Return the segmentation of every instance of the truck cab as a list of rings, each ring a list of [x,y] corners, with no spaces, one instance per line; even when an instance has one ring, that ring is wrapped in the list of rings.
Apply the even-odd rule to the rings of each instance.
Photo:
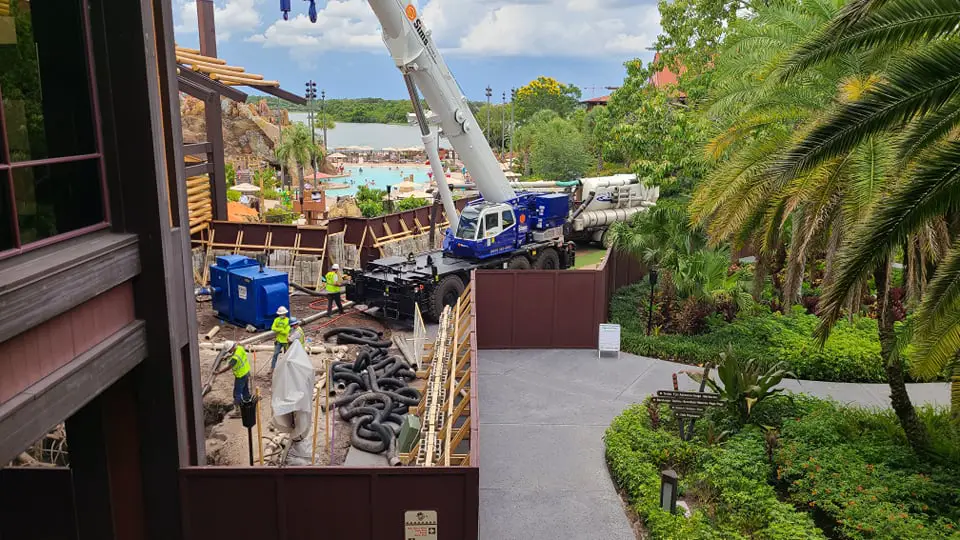
[[[448,230],[444,240],[444,251],[458,257],[484,259],[512,251],[522,245],[529,228],[525,211],[517,209],[509,203],[484,202],[468,205],[460,214],[459,226],[456,231]]]

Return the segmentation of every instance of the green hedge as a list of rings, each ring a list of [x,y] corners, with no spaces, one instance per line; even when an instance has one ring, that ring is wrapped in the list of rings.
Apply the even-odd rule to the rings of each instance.
[[[780,431],[780,445],[775,453],[776,477],[792,503],[823,516],[823,522],[833,529],[832,536],[843,538],[919,539],[960,538],[960,473],[957,469],[958,435],[946,420],[948,413],[923,410],[921,416],[940,451],[937,461],[920,459],[910,450],[892,411],[877,412],[841,406],[831,402],[811,399],[807,412],[785,421]]]
[[[805,396],[783,397],[761,403],[755,421],[767,425],[767,433],[753,424],[719,444],[707,445],[706,426],[728,426],[719,409],[697,423],[697,437],[691,442],[682,441],[671,432],[676,428],[665,409],[661,409],[662,429],[652,429],[647,406],[634,404],[615,419],[605,434],[606,455],[612,477],[653,538],[674,539],[808,539],[823,538],[892,540],[907,539],[960,538],[960,433],[950,422],[948,410],[920,409],[920,416],[931,435],[936,456],[920,458],[911,451],[892,411],[865,410]],[[679,472],[682,494],[694,499],[697,508],[690,519],[672,515],[659,509],[659,471],[669,467]]]
[[[730,344],[743,357],[770,362],[785,361],[795,375],[802,379],[849,382],[885,382],[885,376],[881,361],[876,320],[858,316],[852,323],[844,319],[837,323],[823,349],[812,336],[819,320],[816,316],[807,314],[798,305],[790,315],[766,312],[754,315],[739,315],[731,324],[715,317],[710,320],[708,332],[698,335],[666,335],[646,336],[645,320],[636,307],[644,295],[642,285],[632,285],[619,290],[611,301],[611,321],[622,325],[622,349],[630,353],[693,364],[701,364],[713,361]]]
[[[824,538],[806,514],[795,511],[791,505],[779,501],[773,488],[765,481],[772,472],[767,460],[762,433],[755,429],[742,432],[724,446],[704,447],[692,442],[686,442],[664,430],[651,428],[647,408],[636,404],[616,418],[605,434],[606,456],[613,479],[623,492],[653,538],[676,539],[730,539],[763,538],[773,540],[794,540]],[[698,507],[689,518],[671,514],[659,508],[660,470],[670,467],[677,471],[681,479],[681,492],[693,492],[700,501],[712,501],[709,513]],[[670,425],[667,415],[663,413],[664,425]]]

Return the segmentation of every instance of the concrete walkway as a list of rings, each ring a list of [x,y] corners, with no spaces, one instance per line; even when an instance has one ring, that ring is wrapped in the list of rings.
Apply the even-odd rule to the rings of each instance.
[[[635,539],[604,462],[602,435],[612,419],[631,403],[638,402],[657,390],[672,388],[671,375],[690,366],[624,354],[614,358],[598,359],[595,350],[552,350],[526,351],[512,350],[479,352],[480,447],[481,468],[480,491],[480,539],[485,540],[553,540],[582,539],[629,540]],[[791,390],[871,407],[888,407],[886,385],[830,383],[788,380],[782,385]],[[914,403],[949,404],[947,383],[909,385]],[[681,390],[697,390],[694,382],[683,375],[679,377]]]

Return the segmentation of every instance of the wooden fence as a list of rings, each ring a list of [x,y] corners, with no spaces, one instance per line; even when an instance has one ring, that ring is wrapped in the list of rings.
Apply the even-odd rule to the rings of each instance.
[[[607,321],[610,298],[618,288],[641,279],[647,273],[642,265],[631,257],[608,250],[603,261],[596,270],[479,270],[474,273],[473,284],[476,291],[477,340],[479,349],[560,348],[597,348],[598,325]]]

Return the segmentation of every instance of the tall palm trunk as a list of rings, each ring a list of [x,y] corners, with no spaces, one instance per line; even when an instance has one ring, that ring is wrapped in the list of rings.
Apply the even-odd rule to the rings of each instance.
[[[878,293],[878,331],[881,348],[881,357],[890,390],[891,403],[909,443],[916,453],[922,453],[929,449],[930,441],[924,426],[919,420],[906,388],[903,363],[901,359],[891,360],[896,338],[894,331],[894,318],[892,306],[889,296],[889,261],[885,260],[873,270]]]
[[[950,376],[951,385],[950,387],[951,395],[951,418],[955,424],[960,425],[960,352],[958,352],[950,369],[951,378]]]
[[[302,163],[298,163],[299,187],[299,201],[301,205],[301,212],[303,211],[304,195],[305,184],[304,175],[304,167]]]

